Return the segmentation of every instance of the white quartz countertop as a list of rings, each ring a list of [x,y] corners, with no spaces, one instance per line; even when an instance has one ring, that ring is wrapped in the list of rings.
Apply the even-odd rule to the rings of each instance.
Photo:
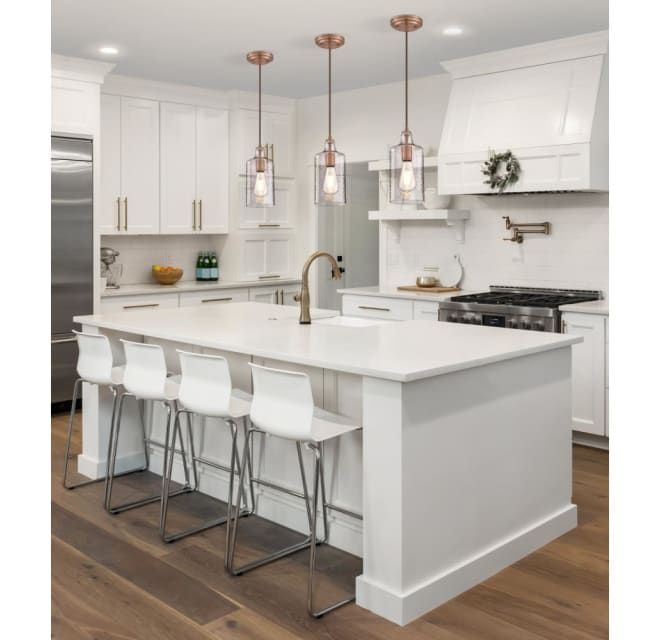
[[[561,311],[590,314],[601,315],[609,315],[609,304],[607,300],[599,300],[593,301],[562,305],[558,308]]]
[[[310,326],[298,324],[298,308],[252,302],[241,302],[220,306],[198,306],[102,314],[75,317],[74,321],[85,325],[172,341],[378,378],[407,382],[568,346],[583,341],[579,336],[414,320],[361,326],[341,326],[311,322]],[[312,319],[338,315],[336,311],[312,310]]]
[[[121,285],[119,289],[106,289],[101,292],[101,298],[134,295],[157,294],[164,293],[213,290],[232,288],[251,288],[265,286],[275,286],[279,284],[291,284],[300,282],[300,278],[273,278],[273,279],[250,281],[227,281],[221,280],[214,282],[180,281],[173,285],[163,285],[156,283],[133,284]]]
[[[352,288],[338,289],[337,292],[343,295],[355,295],[406,299],[417,300],[439,301],[446,300],[453,296],[462,295],[472,293],[467,291],[458,291],[443,293],[400,291],[395,287],[377,286],[358,287]]]

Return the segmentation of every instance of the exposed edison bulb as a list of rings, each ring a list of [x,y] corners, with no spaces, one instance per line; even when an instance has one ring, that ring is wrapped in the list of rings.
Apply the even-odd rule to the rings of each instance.
[[[266,178],[265,173],[261,171],[256,172],[256,177],[254,189],[254,194],[257,198],[261,198],[265,197],[268,193],[268,186]]]
[[[335,167],[333,166],[326,167],[324,180],[322,189],[325,194],[329,195],[333,195],[338,192],[339,188]]]
[[[416,183],[415,174],[412,161],[403,161],[401,171],[399,183],[399,188],[401,192],[405,193],[414,191],[416,187]]]

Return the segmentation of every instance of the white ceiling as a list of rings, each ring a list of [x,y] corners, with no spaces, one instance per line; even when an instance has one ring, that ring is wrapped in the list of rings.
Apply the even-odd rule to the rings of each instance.
[[[424,19],[424,28],[410,36],[410,76],[419,77],[442,72],[439,61],[608,28],[608,0],[377,0],[359,2],[355,0],[107,0],[52,0],[52,49],[54,53],[116,62],[116,73],[217,89],[255,89],[256,72],[245,60],[246,51],[264,48],[274,52],[275,60],[264,72],[264,93],[298,98],[326,92],[326,54],[314,45],[314,36],[331,30],[345,35],[347,44],[333,55],[334,81],[337,91],[402,80],[403,68],[403,35],[390,29],[389,18],[399,13],[416,13]],[[443,28],[456,25],[464,27],[464,35],[451,37],[442,35]],[[120,53],[116,56],[104,56],[97,52],[102,45],[115,45]]]

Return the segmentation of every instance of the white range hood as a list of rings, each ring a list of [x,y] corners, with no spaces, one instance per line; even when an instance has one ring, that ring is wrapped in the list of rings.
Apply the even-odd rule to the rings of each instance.
[[[490,151],[501,152],[510,149],[518,159],[522,170],[519,181],[504,193],[563,191],[608,191],[608,113],[607,50],[608,33],[604,31],[486,54],[442,63],[453,79],[438,155],[438,192],[444,194],[494,194],[481,171]]]

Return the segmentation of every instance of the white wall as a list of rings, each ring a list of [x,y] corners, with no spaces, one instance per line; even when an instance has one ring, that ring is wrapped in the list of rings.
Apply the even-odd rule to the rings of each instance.
[[[464,289],[482,289],[492,284],[608,289],[608,194],[573,193],[508,196],[459,196],[454,199],[452,207],[471,209],[464,245],[457,243],[453,231],[442,224],[407,223],[403,225],[398,250],[390,255],[389,284],[412,284],[421,266],[437,264],[456,253],[460,253],[465,269]],[[396,143],[403,124],[403,82],[374,87],[335,93],[333,103],[333,131],[338,149],[346,153],[349,162],[386,158],[388,146]],[[433,156],[437,153],[451,82],[450,75],[441,74],[410,81],[410,124],[416,143],[424,147],[425,154]],[[312,166],[314,154],[321,148],[327,128],[327,96],[298,100],[298,156],[300,176],[299,202],[313,207]],[[516,222],[550,221],[552,228],[552,236],[526,237],[522,245],[501,241],[508,233],[501,218],[507,214]],[[310,250],[316,246],[316,219],[310,215],[307,219],[307,241]]]

